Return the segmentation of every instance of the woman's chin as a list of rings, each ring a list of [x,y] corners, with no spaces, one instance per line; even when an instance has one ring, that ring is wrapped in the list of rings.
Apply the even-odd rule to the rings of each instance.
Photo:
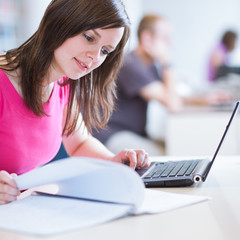
[[[80,73],[76,74],[69,74],[68,77],[73,80],[77,80],[86,75],[87,75],[87,73],[83,73],[79,74]]]

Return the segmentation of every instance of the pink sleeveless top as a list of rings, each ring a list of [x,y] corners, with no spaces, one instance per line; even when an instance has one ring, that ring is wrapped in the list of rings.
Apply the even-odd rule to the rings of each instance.
[[[62,126],[63,110],[68,101],[69,87],[67,86],[61,87],[56,81],[49,101],[43,105],[44,109],[48,116],[37,117],[32,111],[28,109],[25,103],[13,86],[6,74],[0,69],[0,170],[5,170],[10,173],[22,174],[48,162],[54,157],[59,150],[62,138]]]

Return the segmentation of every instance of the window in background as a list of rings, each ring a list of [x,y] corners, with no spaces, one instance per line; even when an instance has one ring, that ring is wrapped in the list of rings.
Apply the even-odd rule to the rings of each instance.
[[[16,0],[0,0],[0,53],[1,53],[9,49],[16,47],[17,43],[18,27],[19,10],[18,1]]]

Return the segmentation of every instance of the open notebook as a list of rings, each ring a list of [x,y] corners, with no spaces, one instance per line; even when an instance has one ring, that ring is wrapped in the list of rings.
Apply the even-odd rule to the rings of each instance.
[[[45,236],[48,235],[57,234],[78,229],[92,226],[130,215],[149,214],[164,212],[201,202],[209,199],[207,196],[201,196],[169,193],[145,188],[143,183],[137,173],[128,167],[121,164],[92,158],[82,157],[73,157],[54,162],[31,171],[16,177],[16,183],[20,190],[29,189],[20,195],[19,200],[4,205],[0,205],[0,229]],[[28,194],[32,192],[32,196]]]
[[[202,159],[182,160],[178,161],[158,162],[152,162],[149,168],[137,170],[138,173],[141,177],[146,187],[170,187],[185,186],[189,186],[195,183],[203,182],[205,181],[212,166],[215,160],[224,140],[230,126],[239,106],[239,100],[235,106],[225,130],[223,135],[213,156],[212,160],[208,159]]]

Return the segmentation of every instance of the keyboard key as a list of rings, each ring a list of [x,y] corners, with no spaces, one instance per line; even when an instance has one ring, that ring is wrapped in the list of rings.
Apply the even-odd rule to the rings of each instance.
[[[188,169],[185,174],[185,176],[190,176],[191,174],[197,166],[200,161],[201,160],[196,160],[198,161],[194,161]]]
[[[165,170],[168,166],[168,164],[162,164],[157,171],[156,171],[152,177],[153,178],[157,178],[161,176],[159,175],[163,174],[161,173],[165,171]]]
[[[149,172],[145,177],[144,175],[144,179],[147,178],[152,178],[154,174],[157,174],[155,173],[163,170],[161,170],[165,163],[160,162],[156,162],[158,163],[155,163],[154,168],[150,171],[152,172]]]
[[[175,162],[171,164],[166,168],[168,169],[165,169],[163,173],[162,172],[161,177],[167,177],[171,171],[175,168],[176,164]]]
[[[144,179],[146,179],[151,178],[161,167],[162,169],[163,163],[156,163],[151,171],[145,176],[144,175]]]
[[[192,163],[192,161],[186,161],[185,163],[178,173],[177,176],[184,176],[185,173],[191,165]]]
[[[186,161],[180,161],[182,162],[177,162],[176,166],[175,167],[169,175],[169,177],[175,177],[181,168],[182,168]]]

